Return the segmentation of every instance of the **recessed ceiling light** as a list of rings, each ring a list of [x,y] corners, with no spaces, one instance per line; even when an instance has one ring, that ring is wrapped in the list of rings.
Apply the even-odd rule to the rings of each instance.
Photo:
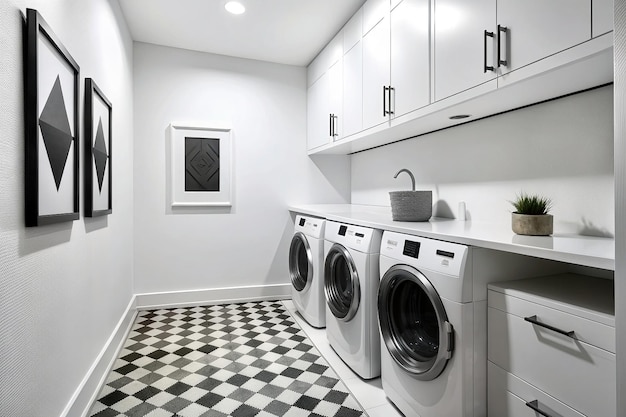
[[[245,9],[244,5],[237,1],[230,1],[225,4],[225,9],[229,12],[233,14],[238,15],[245,13]]]
[[[449,119],[454,120],[462,119],[471,117],[469,116],[471,115],[464,114],[460,114],[458,115],[454,115],[449,117]]]

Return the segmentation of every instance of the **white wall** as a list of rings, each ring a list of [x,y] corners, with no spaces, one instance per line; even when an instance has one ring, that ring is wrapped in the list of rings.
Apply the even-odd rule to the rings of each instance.
[[[456,217],[459,201],[465,201],[470,220],[497,222],[509,227],[512,208],[509,202],[521,191],[544,194],[554,201],[555,233],[575,233],[613,236],[615,232],[614,211],[613,142],[613,86],[602,88],[556,100],[364,152],[352,155],[352,203],[390,206],[388,191],[410,189],[411,184],[408,175],[402,174],[395,180],[394,175],[400,168],[409,168],[415,176],[418,189],[433,189],[434,215],[442,217]]]
[[[132,227],[133,185],[131,180],[133,152],[132,141],[133,112],[132,101],[132,42],[116,0],[94,0],[86,1],[2,0],[0,4],[0,173],[0,416],[48,417],[61,415],[120,320],[132,296]],[[22,15],[27,7],[38,9],[81,67],[81,132],[85,77],[93,77],[113,104],[113,177],[113,214],[96,220],[81,218],[75,222],[25,229],[24,224],[24,156],[22,49]],[[83,205],[81,190],[81,213]]]
[[[617,381],[617,416],[626,416],[626,355],[626,255],[626,202],[626,82],[626,1],[615,1],[614,6],[615,40],[614,58],[615,68],[615,171],[616,225],[616,260],[615,281],[616,320]]]
[[[287,209],[289,203],[349,202],[349,157],[309,159],[306,154],[306,73],[304,68],[280,65],[163,47],[135,42],[135,168],[135,293],[146,293],[288,283],[287,253],[294,226]],[[228,120],[233,125],[235,197],[232,209],[171,210],[167,199],[166,152],[166,130],[171,121],[191,121],[208,122],[212,120]]]

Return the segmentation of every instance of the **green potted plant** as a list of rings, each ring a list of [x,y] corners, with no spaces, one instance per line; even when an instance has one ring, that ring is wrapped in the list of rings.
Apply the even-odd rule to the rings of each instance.
[[[516,234],[538,236],[547,236],[553,234],[553,217],[549,212],[552,207],[552,201],[548,198],[536,195],[528,195],[522,191],[511,204],[514,206],[515,210],[512,214],[512,229]]]

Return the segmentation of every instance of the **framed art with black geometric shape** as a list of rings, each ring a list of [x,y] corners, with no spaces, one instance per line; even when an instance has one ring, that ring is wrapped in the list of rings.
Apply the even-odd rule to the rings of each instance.
[[[112,107],[111,103],[91,78],[86,78],[85,85],[84,133],[85,137],[84,144],[84,193],[85,217],[93,217],[105,215],[112,213]]]
[[[232,168],[233,142],[231,125],[227,122],[215,122],[206,124],[174,122],[169,125],[170,135],[170,190],[172,207],[197,206],[220,206],[225,207],[232,206],[232,193],[233,187]]]
[[[25,116],[25,222],[27,227],[43,225],[79,219],[79,109],[78,105],[80,70],[78,65],[39,13],[32,9],[27,9],[25,32],[24,58]]]

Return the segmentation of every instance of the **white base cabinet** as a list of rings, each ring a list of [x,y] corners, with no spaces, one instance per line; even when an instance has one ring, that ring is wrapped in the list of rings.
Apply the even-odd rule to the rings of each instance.
[[[488,415],[493,416],[535,416],[536,412],[555,417],[576,416],[598,417],[615,415],[616,400],[615,341],[613,281],[572,274],[563,275],[504,282],[489,285],[488,298]]]

